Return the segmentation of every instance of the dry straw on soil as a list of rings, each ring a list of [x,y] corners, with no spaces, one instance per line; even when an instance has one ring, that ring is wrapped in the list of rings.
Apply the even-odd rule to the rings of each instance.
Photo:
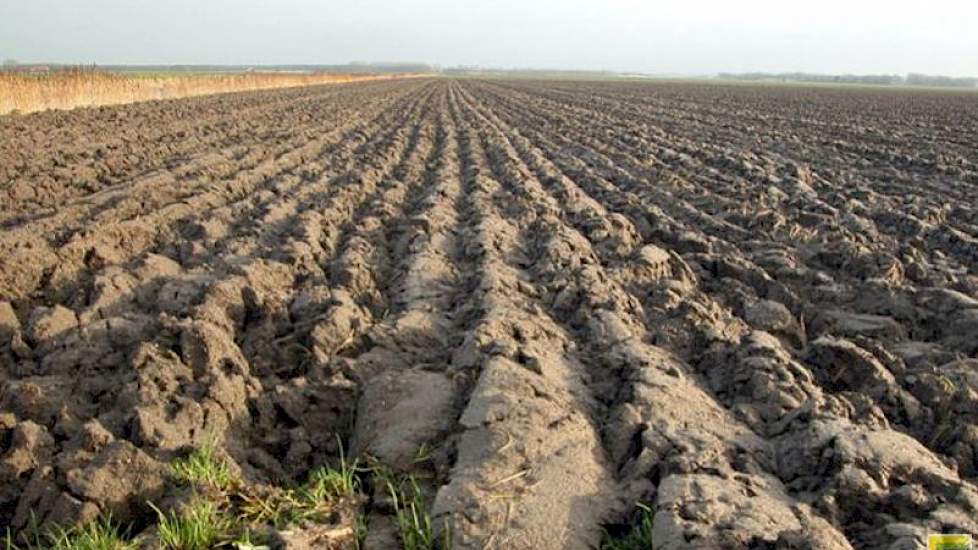
[[[217,74],[157,75],[130,75],[94,70],[68,69],[39,75],[15,72],[0,72],[0,115],[16,111],[25,113],[51,109],[68,109],[76,107],[121,104],[148,100],[177,98],[238,91],[245,91],[386,78],[382,76],[323,73],[285,73],[277,72]]]

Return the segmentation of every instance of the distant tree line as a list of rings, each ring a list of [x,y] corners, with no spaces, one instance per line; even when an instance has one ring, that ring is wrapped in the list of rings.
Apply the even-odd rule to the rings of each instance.
[[[978,78],[970,77],[961,78],[938,75],[928,75],[916,73],[912,73],[905,75],[891,74],[869,75],[856,75],[852,74],[834,75],[795,72],[787,73],[773,73],[752,72],[748,73],[720,73],[717,77],[725,79],[794,82],[831,83],[846,83],[850,84],[908,86],[978,88]]]
[[[905,83],[909,85],[930,86],[965,87],[978,87],[978,78],[957,78],[938,75],[927,75],[915,73],[909,73],[905,79]]]

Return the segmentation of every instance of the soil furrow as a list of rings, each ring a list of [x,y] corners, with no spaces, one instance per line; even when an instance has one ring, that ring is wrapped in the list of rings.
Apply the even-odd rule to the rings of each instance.
[[[660,536],[672,544],[692,538],[700,544],[712,544],[735,535],[749,547],[797,531],[802,537],[843,539],[824,524],[823,520],[789,496],[771,472],[769,444],[697,386],[696,373],[663,348],[649,345],[644,326],[642,304],[624,288],[626,284],[642,295],[669,292],[692,293],[697,281],[680,257],[653,246],[637,247],[635,228],[608,223],[606,211],[565,178],[556,198],[548,195],[526,166],[517,166],[517,152],[503,134],[505,152],[501,155],[531,195],[530,203],[541,208],[539,226],[530,229],[536,235],[547,235],[533,256],[546,259],[538,268],[549,281],[552,309],[578,327],[579,340],[605,372],[595,374],[611,409],[602,428],[623,486],[616,512],[620,519],[632,503],[658,499],[655,520]],[[750,510],[744,501],[731,503],[748,523],[766,524],[767,532],[745,529],[735,534],[725,525],[704,526],[687,520],[673,500],[673,486],[732,485],[729,478],[739,473],[738,484],[766,486],[763,505]],[[674,435],[660,429],[679,424],[700,442],[709,441],[718,456],[752,455],[749,464],[719,461],[691,464],[669,458],[663,450],[672,444]],[[556,211],[589,234],[605,236],[597,253],[586,236],[553,216]],[[660,460],[651,471],[640,465],[640,456],[657,451]],[[692,395],[702,409],[689,409],[687,399]],[[562,211],[559,204],[572,204],[581,210]],[[743,493],[733,484],[730,494]]]
[[[529,264],[519,230],[509,212],[501,211],[498,204],[510,195],[491,175],[490,162],[482,148],[477,125],[464,108],[455,110],[465,195],[472,218],[466,234],[465,253],[477,262],[478,275],[473,293],[477,318],[471,322],[464,341],[452,358],[452,370],[468,379],[468,397],[458,422],[457,458],[448,483],[439,490],[434,505],[435,517],[449,517],[453,546],[462,548],[507,547],[564,548],[597,544],[598,527],[604,515],[611,483],[596,430],[590,419],[594,405],[581,379],[583,368],[564,330],[537,306],[531,275],[524,267]]]
[[[60,132],[46,142],[38,142],[42,136],[32,135],[30,143],[9,151],[21,157],[11,162],[11,166],[17,166],[21,180],[11,179],[5,186],[13,212],[30,212],[30,219],[36,219],[38,213],[74,197],[101,190],[111,182],[125,179],[134,171],[144,174],[163,169],[180,172],[185,169],[199,170],[208,164],[221,163],[220,156],[212,154],[214,150],[238,151],[245,147],[253,147],[304,128],[341,123],[356,107],[352,89],[327,89],[321,93],[301,100],[289,94],[275,101],[262,101],[246,107],[227,97],[202,99],[200,104],[187,104],[180,110],[167,110],[172,103],[136,107],[147,112],[139,117],[121,117],[108,120],[92,116],[92,120],[115,125],[109,132],[105,126],[81,128],[77,121],[73,130],[82,130],[77,134],[64,135]],[[271,123],[284,117],[289,117],[302,122],[301,126],[284,130]],[[162,134],[155,131],[160,128],[153,120],[161,115],[175,118]],[[33,121],[58,114],[33,114],[12,129],[24,128]],[[79,140],[78,135],[114,135],[113,139],[103,141]],[[1,218],[5,227],[18,222],[16,218]],[[16,143],[23,134],[13,131],[9,143]],[[0,135],[8,128],[0,126]],[[208,151],[201,157],[200,150]]]
[[[216,209],[239,200],[250,201],[257,189],[276,185],[276,176],[299,166],[342,135],[341,127],[273,159],[268,159],[250,169],[241,170],[230,178],[205,184],[203,190],[172,202],[169,197],[156,201],[156,209],[143,216],[107,221],[94,233],[87,226],[61,245],[51,246],[41,237],[54,220],[45,223],[33,222],[21,231],[11,230],[3,235],[0,248],[14,258],[32,257],[32,263],[12,261],[0,280],[4,293],[16,298],[31,296],[42,285],[51,289],[45,292],[49,300],[62,301],[73,291],[73,282],[86,265],[94,261],[96,265],[124,261],[153,246],[160,235],[175,231],[177,224],[195,219],[199,213]],[[141,210],[149,207],[148,201],[134,197],[127,200]],[[165,184],[153,179],[145,181],[147,188]],[[83,210],[72,214],[80,219],[88,213]],[[57,216],[62,220],[70,210]]]
[[[958,436],[950,434],[934,437],[933,432],[943,421],[942,406],[918,402],[919,390],[912,386],[917,374],[912,374],[892,355],[882,350],[878,344],[857,339],[855,343],[844,340],[817,340],[822,335],[835,335],[849,338],[880,335],[870,332],[868,327],[859,334],[856,328],[846,329],[845,322],[864,321],[889,322],[897,331],[893,336],[902,337],[895,319],[910,328],[910,336],[921,341],[936,342],[944,338],[941,332],[934,332],[923,324],[926,320],[881,307],[881,289],[854,303],[851,299],[839,302],[826,312],[825,295],[812,297],[805,289],[810,283],[796,276],[784,278],[780,288],[771,286],[781,274],[774,273],[775,281],[754,265],[759,275],[745,278],[732,272],[725,275],[722,286],[706,282],[703,289],[721,299],[718,304],[715,299],[707,301],[705,310],[726,315],[726,323],[741,322],[717,305],[728,305],[735,314],[757,328],[756,317],[763,309],[742,295],[729,298],[730,275],[734,276],[757,287],[757,292],[768,297],[762,308],[784,307],[770,299],[780,300],[812,321],[813,334],[805,335],[802,325],[789,317],[778,327],[760,325],[767,330],[775,330],[791,350],[804,342],[806,335],[815,341],[814,345],[793,353],[798,360],[807,363],[814,373],[818,373],[827,368],[837,373],[841,362],[864,356],[878,373],[873,382],[854,383],[852,379],[832,380],[825,375],[812,376],[828,393],[860,391],[880,402],[881,412],[897,428],[917,438],[933,450],[953,456],[958,454]],[[676,326],[675,320],[658,318],[654,323],[658,341],[672,341],[670,348],[685,351],[684,356],[690,357],[689,337],[695,341],[702,325],[695,314],[691,316],[687,312],[685,321]],[[911,290],[890,289],[888,294],[910,302],[920,302],[922,297]],[[599,186],[598,191],[603,203],[613,206],[620,202],[609,196]],[[834,273],[835,277],[855,287],[860,282],[843,273]],[[624,212],[632,221],[640,222],[642,217]],[[969,477],[973,476],[973,468],[966,466],[963,473]],[[669,248],[669,242],[653,239],[656,244]],[[697,344],[702,347],[708,344],[708,339]],[[700,354],[701,350],[692,350],[694,356]],[[582,201],[564,201],[578,205]],[[822,301],[817,305],[808,300]]]
[[[793,491],[776,482],[779,476],[782,482],[790,481],[791,477],[784,474],[782,470],[776,469],[765,463],[770,459],[776,446],[762,437],[756,440],[760,445],[754,449],[754,460],[761,460],[760,464],[756,463],[742,473],[757,473],[756,470],[776,473],[776,477],[768,475],[765,485],[769,493],[768,509],[757,511],[759,521],[767,521],[781,527],[769,527],[769,534],[750,533],[748,529],[733,536],[740,537],[751,537],[740,541],[749,545],[760,543],[752,537],[761,536],[770,536],[772,540],[778,540],[785,536],[798,536],[795,532],[799,525],[798,520],[806,539],[815,538],[821,540],[838,542],[844,540],[839,533],[829,528],[827,522],[818,514],[813,512],[801,503],[797,503],[789,508],[783,508],[778,512],[774,503],[785,501]],[[753,356],[753,360],[748,362],[755,371],[760,365],[757,361],[759,348],[767,350],[774,350],[780,348],[780,343],[773,339],[766,341],[758,335],[752,335],[748,339],[742,329],[735,325],[726,327],[718,325],[714,328],[710,328],[704,336],[715,341],[719,335],[719,340],[709,344],[709,349],[705,358],[699,360],[700,368],[709,367],[709,371],[704,371],[703,375],[709,377],[711,383],[704,385],[716,387],[716,377],[722,369],[718,368],[719,364],[734,362],[738,362],[738,358],[731,361],[734,356]],[[695,522],[691,523],[680,517],[673,517],[673,513],[678,513],[683,507],[676,507],[672,499],[680,497],[682,493],[676,493],[677,487],[681,492],[703,486],[708,486],[711,482],[709,478],[695,477],[688,479],[661,479],[662,471],[655,470],[653,475],[660,479],[659,504],[656,520],[657,528],[664,523],[669,527],[662,527],[662,536],[670,538],[674,544],[682,539],[674,537],[683,537],[687,540],[692,532],[701,531],[703,526],[697,526]],[[919,410],[913,397],[906,392],[901,395],[899,387],[892,386],[886,390],[892,397],[887,398],[896,400],[893,407],[897,412],[889,411],[897,416],[899,420],[905,420],[907,425],[915,425],[922,433],[926,431],[927,419],[905,417]],[[829,341],[816,341],[814,347],[815,361],[838,361],[843,349],[853,349],[853,353],[861,348],[850,345],[850,348],[841,347],[848,343],[844,341],[837,343]],[[718,321],[715,317],[699,318],[687,316],[687,320],[681,328],[681,332],[694,335],[704,329],[703,324]],[[732,536],[731,533],[724,533],[725,526],[721,525],[710,526],[713,533],[698,533],[697,536],[705,538],[721,540],[726,537]],[[800,379],[784,386],[792,389],[782,395],[782,399],[789,399],[789,403],[796,402],[797,397],[789,397],[790,392],[805,388],[805,384]],[[827,398],[818,389],[811,387],[804,391],[808,396],[809,402],[820,403]],[[747,416],[737,420],[746,421],[758,434],[769,434],[771,430],[762,423],[752,422],[751,417]],[[675,300],[677,296],[669,296],[663,301],[661,296],[658,300],[646,300],[646,304],[654,309],[660,309],[664,306],[668,307],[668,302]],[[625,341],[635,336],[634,330],[630,331],[626,328],[627,324],[621,322],[619,317],[617,327],[618,333]],[[868,539],[878,535],[878,532],[868,536],[865,532],[848,530],[847,534],[851,539],[858,540]],[[739,392],[738,399],[732,402],[725,396],[723,400],[727,406],[737,405],[742,410],[736,411],[742,414],[745,403],[740,399],[745,393]],[[838,406],[834,405],[832,399],[842,399],[842,403],[846,402],[844,397],[830,398],[825,406],[828,410],[836,409],[829,415],[840,414]],[[575,197],[571,201],[566,197],[561,197],[565,202],[581,206],[589,204],[587,198]],[[689,283],[688,279],[684,281],[674,281],[670,290],[674,294]],[[584,288],[599,288],[599,281],[607,280],[607,277],[595,277],[593,281],[588,281]],[[794,367],[799,369],[808,380],[817,379],[815,375],[799,364]],[[879,430],[882,426],[868,422],[861,416],[858,424],[868,424],[871,429]],[[889,460],[896,461],[913,461],[910,457],[894,454]],[[914,451],[924,456],[928,455],[920,445],[911,439],[906,438],[918,446]],[[889,437],[906,437],[891,431],[889,435],[878,434],[880,438]],[[633,417],[637,406],[633,403],[629,403],[630,408],[626,408]],[[641,353],[636,354],[634,350],[629,357],[633,360],[643,357]],[[842,423],[845,424],[849,416],[841,408]],[[856,389],[860,386],[850,379],[848,389]],[[859,433],[867,428],[855,426],[849,430]],[[742,339],[747,343],[745,347],[738,348],[736,341]],[[656,406],[668,408],[663,400],[656,400]],[[877,395],[871,392],[876,391],[866,387],[862,389],[870,396]],[[685,269],[678,269],[678,273],[693,273],[687,266]],[[845,520],[840,521],[839,517],[832,517],[834,522],[844,524]],[[783,533],[777,534],[770,532],[772,530],[784,529]],[[780,360],[784,362],[786,354],[781,350]],[[732,431],[737,432],[736,421],[731,426]],[[967,484],[962,484],[969,492],[974,490]],[[538,198],[532,201],[535,205],[543,202]],[[669,529],[676,530],[679,534],[668,534]],[[933,475],[940,476],[944,474],[938,469]],[[599,341],[602,339],[593,337],[588,341]],[[709,300],[699,308],[711,305]],[[566,257],[568,252],[564,251],[559,257]],[[667,266],[656,268],[659,270],[668,270]],[[655,427],[655,423],[649,424],[641,423],[640,426],[650,425]],[[757,395],[756,389],[747,395]],[[882,405],[884,410],[888,410],[885,401]],[[964,503],[964,510],[968,510],[970,506]],[[649,293],[654,299],[656,293],[653,291]],[[663,262],[668,259],[668,255],[663,255]],[[738,328],[744,336],[737,335]],[[724,389],[722,393],[726,394],[730,390]],[[579,242],[579,247],[588,248]],[[675,283],[686,283],[686,285],[680,284],[678,288]],[[526,184],[527,179],[525,177],[521,180]],[[662,249],[657,249],[658,252],[662,253]],[[742,454],[742,449],[736,452]],[[717,468],[715,464],[710,468]],[[960,480],[954,482],[961,484]],[[850,406],[859,402],[855,401]],[[741,433],[745,428],[740,428]],[[651,355],[646,353],[644,357]],[[778,418],[779,423],[783,419]],[[681,262],[677,255],[676,259]],[[729,350],[724,352],[723,348]],[[689,426],[688,422],[683,424]],[[763,353],[759,357],[764,357]],[[684,471],[684,475],[689,473]]]

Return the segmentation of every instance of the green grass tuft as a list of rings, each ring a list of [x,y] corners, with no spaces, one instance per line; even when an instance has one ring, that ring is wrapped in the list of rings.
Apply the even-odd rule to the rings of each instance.
[[[323,468],[313,471],[303,485],[287,488],[266,488],[249,486],[233,472],[231,463],[220,455],[213,445],[207,444],[170,464],[170,475],[174,481],[192,488],[190,500],[183,506],[165,512],[152,503],[147,503],[157,514],[156,533],[153,547],[162,550],[203,550],[217,547],[257,548],[262,546],[265,530],[270,526],[283,528],[308,522],[330,524],[340,520],[361,521],[356,510],[363,500],[356,461],[350,462],[342,454],[338,468]],[[78,528],[43,531],[35,522],[17,540],[10,529],[0,529],[0,550],[134,550],[139,547],[140,540],[131,540],[128,532],[108,517]],[[364,525],[360,522],[354,527],[361,538]]]
[[[314,471],[303,485],[290,489],[278,489],[263,495],[239,494],[242,501],[240,508],[243,517],[248,521],[254,523],[269,523],[278,527],[282,527],[307,521],[327,522],[339,500],[356,498],[359,494],[360,488],[356,462],[350,463],[342,455],[339,469],[326,467]]]
[[[216,503],[205,499],[195,499],[180,510],[165,514],[153,505],[158,517],[158,535],[161,550],[208,550],[218,543],[229,540],[235,527],[233,520],[225,515]]]
[[[106,517],[105,519],[92,522],[82,527],[65,530],[59,530],[51,538],[50,550],[129,550],[138,547],[134,542],[125,540],[127,533],[123,531],[119,525],[112,522],[111,517]]]
[[[174,478],[178,481],[189,485],[200,486],[209,486],[224,491],[231,489],[238,481],[232,472],[227,460],[218,455],[215,448],[212,444],[205,444],[196,449],[186,458],[175,460],[171,465],[171,471]]]
[[[8,550],[134,550],[138,545],[136,541],[127,540],[128,532],[119,524],[112,521],[111,516],[107,516],[93,521],[81,526],[69,528],[54,528],[42,536],[35,525],[33,531],[33,540],[26,543],[22,546],[16,544],[11,533],[8,529],[3,541],[3,549]]]
[[[342,498],[355,496],[359,492],[360,484],[357,475],[357,462],[349,463],[341,452],[339,469],[326,467],[315,470],[309,477],[306,487],[310,497],[318,500]]]
[[[401,543],[404,550],[434,550],[438,548],[449,550],[451,545],[450,532],[446,523],[443,533],[443,538],[440,545],[430,514],[427,509],[422,490],[413,476],[399,479],[394,476],[386,469],[380,467],[374,469],[375,476],[385,485],[392,500]]]
[[[639,503],[638,506],[641,511],[640,518],[638,524],[633,526],[625,535],[619,538],[612,537],[606,532],[605,537],[600,546],[601,550],[650,550],[653,546],[653,511],[649,506]]]

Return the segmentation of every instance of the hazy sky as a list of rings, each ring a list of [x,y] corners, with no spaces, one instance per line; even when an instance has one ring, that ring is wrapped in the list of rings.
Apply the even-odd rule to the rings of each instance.
[[[672,1],[634,0],[339,0],[0,0],[0,58],[79,63],[207,64],[344,63],[350,61],[424,61],[444,65],[587,69],[699,74],[726,71],[799,71],[834,73],[896,73],[919,72],[978,77],[978,0],[825,0],[806,2],[787,0]]]

